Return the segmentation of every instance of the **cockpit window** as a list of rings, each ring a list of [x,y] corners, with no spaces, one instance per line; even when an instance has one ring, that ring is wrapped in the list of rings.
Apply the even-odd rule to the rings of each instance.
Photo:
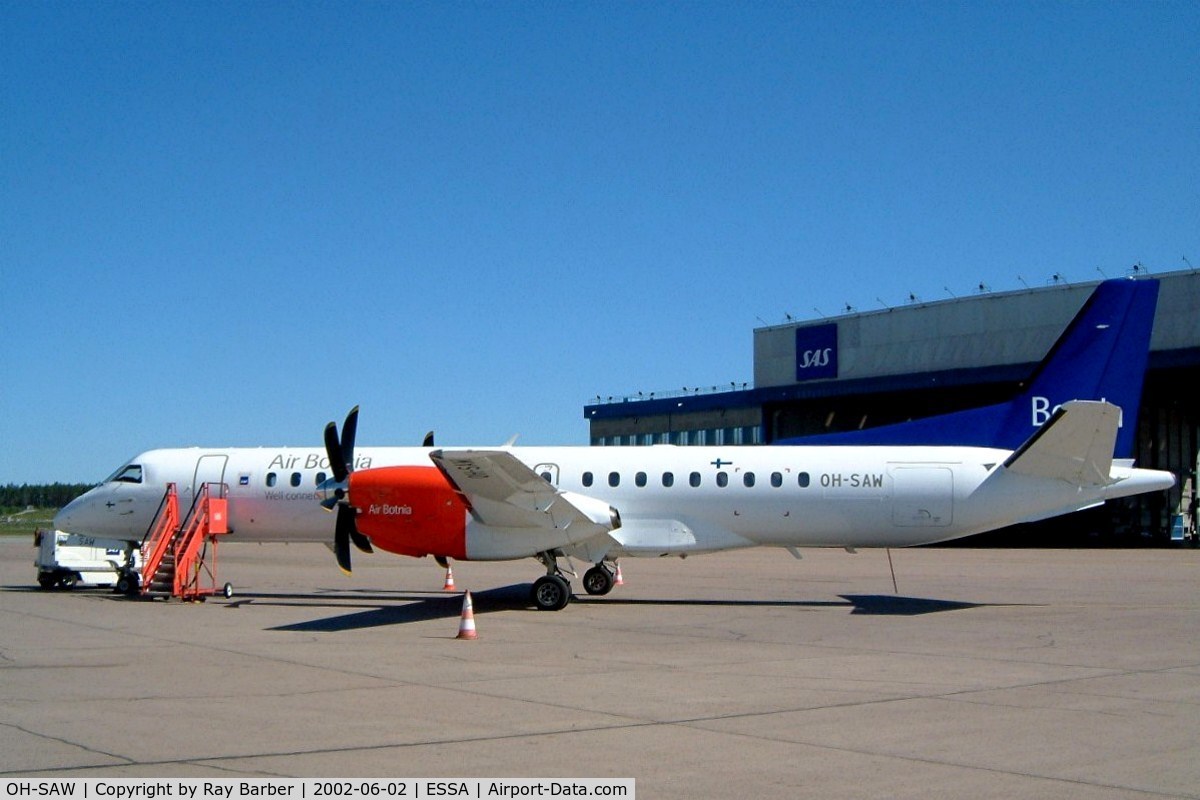
[[[143,480],[143,473],[141,465],[137,464],[129,464],[120,468],[107,479],[104,483],[115,482],[141,484]]]

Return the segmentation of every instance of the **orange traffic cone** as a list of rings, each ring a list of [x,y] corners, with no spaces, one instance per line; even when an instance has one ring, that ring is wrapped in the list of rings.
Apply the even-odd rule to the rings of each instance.
[[[616,569],[614,579],[614,586],[623,586],[624,584],[620,566],[618,561],[616,564]]]
[[[445,591],[455,591],[455,586],[452,569],[448,563],[447,565],[446,574],[443,589]]]
[[[476,639],[477,635],[475,627],[471,597],[469,590],[464,596],[461,618],[457,639]]]

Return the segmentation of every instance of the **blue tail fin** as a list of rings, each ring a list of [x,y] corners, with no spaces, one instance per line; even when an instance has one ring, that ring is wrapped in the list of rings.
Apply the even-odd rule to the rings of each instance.
[[[1109,280],[1100,284],[1025,384],[1025,389],[1008,402],[901,423],[845,432],[784,439],[776,444],[853,444],[968,445],[1016,449],[1050,417],[1056,407],[1070,400],[1107,400],[1123,411],[1114,457],[1132,458],[1135,431],[1159,287],[1158,280]]]

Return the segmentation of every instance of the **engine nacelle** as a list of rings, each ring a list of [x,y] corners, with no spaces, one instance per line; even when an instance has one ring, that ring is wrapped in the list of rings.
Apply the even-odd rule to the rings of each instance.
[[[621,521],[619,511],[607,503],[589,496],[571,492],[562,492],[560,496],[577,508],[594,523],[609,531],[621,528]]]
[[[467,510],[461,498],[436,467],[407,466],[374,468],[350,473],[348,500],[357,512],[356,525],[359,531],[370,539],[373,546],[395,553],[419,557],[431,554],[459,559],[466,558],[465,526]]]

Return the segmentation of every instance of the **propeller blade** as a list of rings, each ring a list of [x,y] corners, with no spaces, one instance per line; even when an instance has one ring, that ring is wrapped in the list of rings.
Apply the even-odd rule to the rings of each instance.
[[[340,568],[347,574],[351,574],[350,539],[353,533],[357,533],[353,520],[354,510],[344,506],[339,506],[335,531],[335,557]]]
[[[363,534],[359,532],[355,528],[350,531],[350,537],[355,546],[361,551],[365,553],[375,553],[369,539]]]
[[[336,423],[330,421],[325,428],[324,435],[325,447],[335,481],[339,483],[345,481],[347,474],[346,464],[338,435]]]
[[[354,455],[358,414],[360,408],[356,405],[348,414],[344,423],[341,438],[341,450],[344,457],[343,462],[348,473],[353,471]]]
[[[351,574],[350,542],[364,552],[373,553],[373,549],[368,538],[357,530],[355,519],[356,512],[346,500],[349,474],[353,472],[354,452],[359,406],[354,406],[346,417],[340,439],[335,422],[328,422],[324,432],[324,442],[333,477],[333,484],[327,481],[319,487],[326,496],[320,504],[328,510],[337,509],[335,528],[334,551],[338,565],[347,574]]]

